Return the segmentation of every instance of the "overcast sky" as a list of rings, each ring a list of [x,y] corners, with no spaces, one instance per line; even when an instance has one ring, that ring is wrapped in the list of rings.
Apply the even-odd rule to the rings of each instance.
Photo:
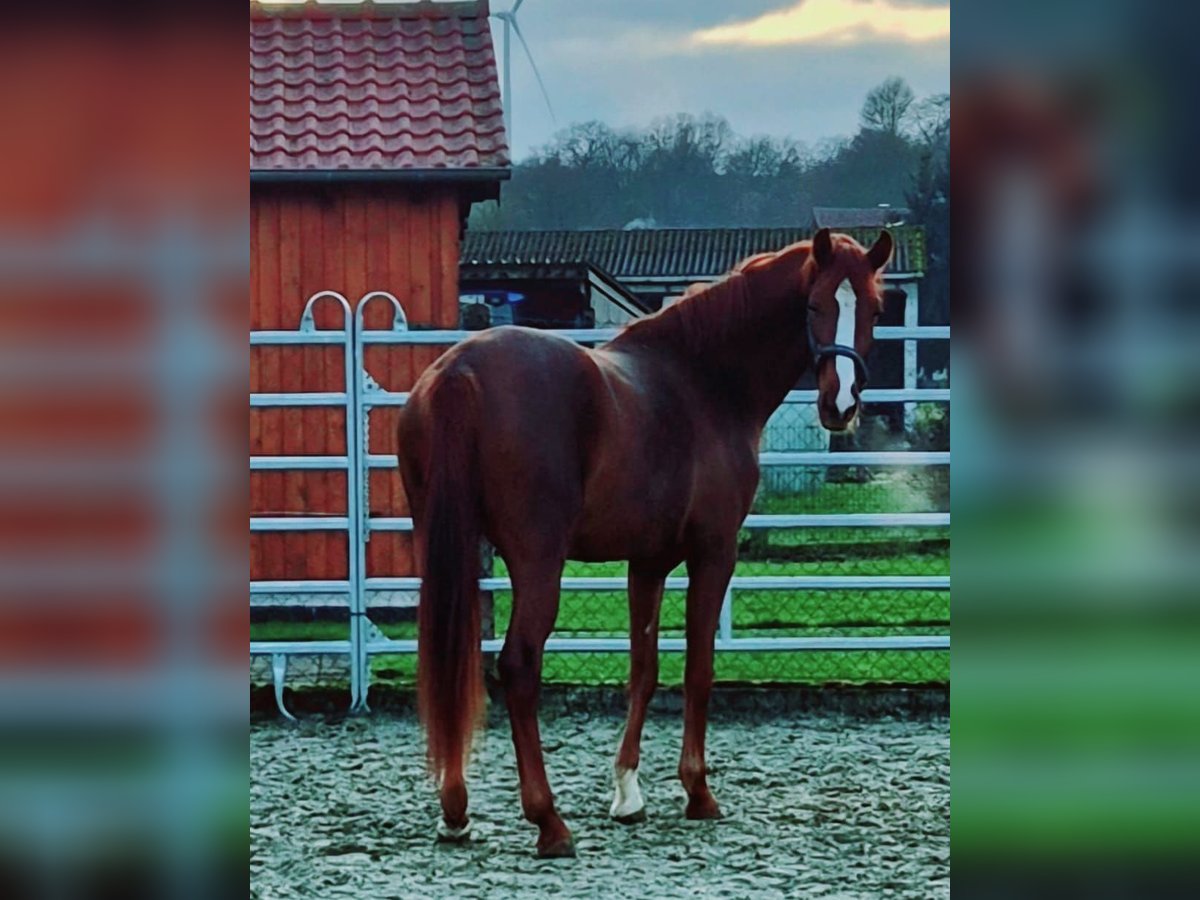
[[[676,112],[713,112],[725,116],[738,134],[790,136],[811,144],[823,138],[852,135],[857,129],[858,113],[866,91],[890,75],[901,75],[910,83],[918,97],[950,90],[950,0],[618,0],[524,0],[517,18],[546,82],[558,121],[552,121],[518,41],[514,40],[512,66],[515,158],[521,159],[569,122],[598,119],[619,127],[648,124],[655,117]],[[492,19],[498,57],[503,49],[503,23]],[[515,0],[490,0],[493,11],[509,10]]]

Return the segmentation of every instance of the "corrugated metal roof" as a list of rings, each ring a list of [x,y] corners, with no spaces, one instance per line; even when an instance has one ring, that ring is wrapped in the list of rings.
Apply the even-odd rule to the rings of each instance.
[[[424,3],[353,7],[252,5],[250,29],[250,169],[262,171],[501,168],[509,163],[500,95],[486,3]]]
[[[812,236],[812,228],[733,228],[729,229],[663,229],[551,231],[468,231],[462,240],[461,265],[492,266],[510,264],[591,263],[623,282],[647,278],[709,278],[719,276],[750,255],[773,251]],[[896,240],[896,251],[888,271],[896,274],[924,271],[924,234],[919,226],[899,226],[891,230]],[[844,231],[868,247],[878,237],[878,229],[850,229]]]

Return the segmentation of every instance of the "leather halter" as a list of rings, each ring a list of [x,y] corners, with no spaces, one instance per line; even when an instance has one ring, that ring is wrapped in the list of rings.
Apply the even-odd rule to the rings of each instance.
[[[854,364],[860,387],[865,386],[869,380],[869,369],[865,361],[855,349],[846,345],[836,343],[822,344],[818,343],[811,327],[811,316],[806,314],[806,327],[809,346],[813,361],[814,373],[822,360],[828,357],[842,356],[851,360]],[[813,311],[811,305],[807,311]]]

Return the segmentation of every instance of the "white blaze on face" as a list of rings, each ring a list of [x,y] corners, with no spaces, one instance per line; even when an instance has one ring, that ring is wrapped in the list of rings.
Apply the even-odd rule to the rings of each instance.
[[[848,278],[838,286],[835,296],[838,307],[837,329],[835,343],[851,348],[855,348],[857,298]],[[835,368],[839,384],[835,405],[839,413],[845,415],[856,402],[852,392],[856,374],[854,363],[850,358],[838,354],[835,358]]]

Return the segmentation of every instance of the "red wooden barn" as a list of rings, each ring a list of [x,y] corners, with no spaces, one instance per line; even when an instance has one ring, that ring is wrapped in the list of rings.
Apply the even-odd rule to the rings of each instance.
[[[457,327],[459,246],[471,203],[499,196],[499,182],[510,174],[487,2],[428,2],[332,7],[313,4],[250,6],[251,330],[296,329],[307,297],[323,289],[337,290],[353,302],[369,290],[388,290],[402,301],[413,326]],[[251,579],[335,579],[348,577],[345,533],[252,534]],[[344,414],[334,409],[251,410],[251,454],[344,454]],[[342,350],[329,347],[252,347],[251,392],[343,390]],[[251,501],[253,515],[346,514],[345,473],[307,472],[252,472]],[[367,369],[384,388],[407,391],[440,348],[368,347]],[[368,576],[413,575],[408,534],[376,534],[368,546]],[[374,470],[370,495],[376,514],[407,515],[397,472]],[[371,452],[395,453],[393,412],[382,408],[372,412]],[[378,300],[368,311],[368,328],[385,327],[387,303]],[[339,327],[340,316],[332,302],[318,310],[319,327]]]

